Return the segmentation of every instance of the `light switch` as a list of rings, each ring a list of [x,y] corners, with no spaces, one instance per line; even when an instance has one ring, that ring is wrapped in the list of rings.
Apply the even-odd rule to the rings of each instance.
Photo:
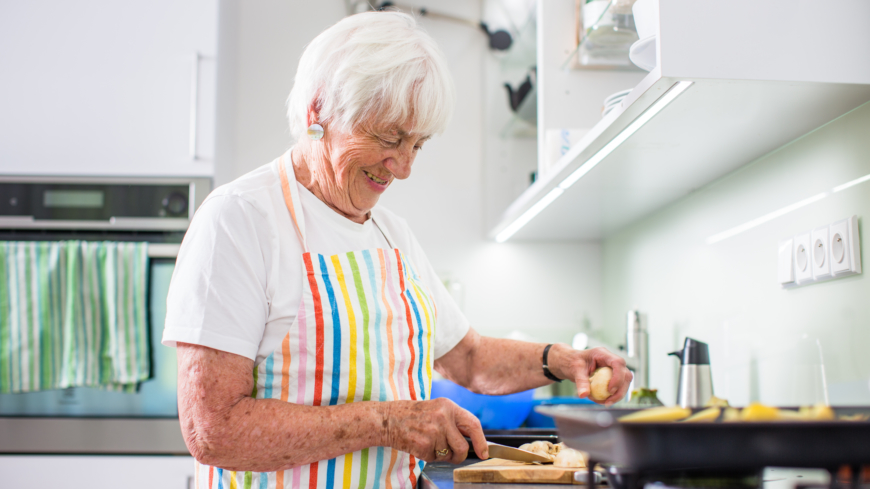
[[[793,239],[789,238],[780,242],[778,250],[778,282],[783,285],[792,284],[795,280],[793,253]]]
[[[834,222],[830,227],[830,231],[831,269],[834,276],[851,272],[851,256],[848,220]]]
[[[795,279],[798,284],[809,282],[813,281],[813,276],[810,253],[811,253],[810,234],[806,233],[794,237],[793,249],[794,253]]]
[[[829,258],[829,227],[826,226],[812,231],[811,237],[812,253],[811,251],[812,263],[812,268],[813,278],[816,280],[827,278],[831,276],[831,261]]]

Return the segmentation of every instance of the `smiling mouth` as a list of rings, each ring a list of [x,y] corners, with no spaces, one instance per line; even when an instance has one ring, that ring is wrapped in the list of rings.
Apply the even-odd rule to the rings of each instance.
[[[389,182],[386,180],[382,179],[367,171],[363,170],[366,176],[372,181],[377,184],[381,185],[385,185]]]

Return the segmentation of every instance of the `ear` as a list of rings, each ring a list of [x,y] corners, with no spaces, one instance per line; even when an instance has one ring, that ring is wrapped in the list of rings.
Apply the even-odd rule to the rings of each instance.
[[[317,97],[309,104],[307,112],[307,117],[306,122],[308,126],[315,123],[319,123],[322,125],[319,118],[320,106],[321,105]]]

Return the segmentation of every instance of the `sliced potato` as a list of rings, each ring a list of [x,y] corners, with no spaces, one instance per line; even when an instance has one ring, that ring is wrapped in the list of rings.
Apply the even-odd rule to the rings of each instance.
[[[740,421],[741,411],[737,408],[729,407],[725,409],[723,417],[723,422],[735,422]]]
[[[625,415],[619,418],[619,422],[633,422],[637,423],[678,421],[689,417],[692,413],[690,409],[677,406],[663,406],[651,408]]]
[[[697,422],[713,422],[717,420],[721,412],[721,408],[717,407],[710,407],[710,408],[700,411],[682,421],[688,423]]]
[[[608,386],[612,377],[612,369],[609,367],[602,367],[595,370],[593,374],[590,378],[591,391],[589,397],[594,401],[604,401],[611,396]]]
[[[740,416],[740,421],[775,421],[781,419],[780,412],[778,408],[761,404],[762,403],[754,402],[741,411]]]
[[[580,451],[568,448],[562,448],[555,457],[553,465],[557,467],[582,468],[586,467],[586,463],[587,455]]]
[[[722,408],[730,406],[726,399],[722,399],[715,396],[711,396],[708,401],[704,405],[704,407],[718,407]]]

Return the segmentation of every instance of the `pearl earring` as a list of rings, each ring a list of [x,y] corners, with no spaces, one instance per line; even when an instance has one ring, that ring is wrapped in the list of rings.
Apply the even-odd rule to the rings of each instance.
[[[307,129],[307,133],[308,137],[312,140],[320,140],[324,134],[324,130],[322,126],[316,123],[310,125]]]

